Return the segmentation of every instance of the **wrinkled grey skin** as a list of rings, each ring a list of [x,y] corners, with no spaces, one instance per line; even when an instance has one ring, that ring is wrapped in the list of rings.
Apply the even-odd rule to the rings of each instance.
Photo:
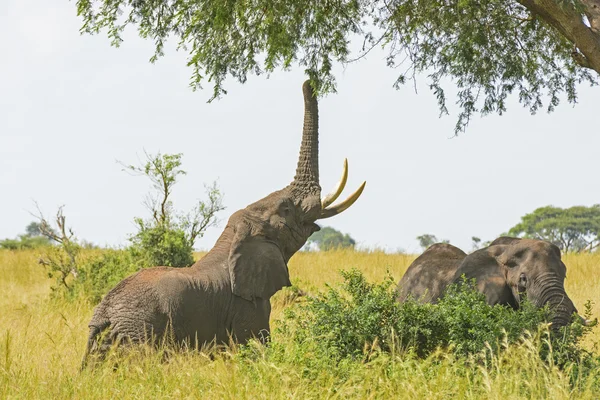
[[[467,255],[456,247],[448,244],[436,244],[430,247],[410,265],[397,287],[399,301],[403,302],[410,296],[420,301],[434,303],[441,297],[449,284],[461,281],[463,275],[468,279],[475,279],[477,289],[486,296],[487,303],[491,305],[498,304],[508,305],[517,309],[525,293],[532,303],[539,307],[548,304],[554,312],[552,323],[554,328],[566,325],[570,322],[572,312],[578,312],[564,289],[564,280],[566,276],[566,266],[561,260],[561,254],[558,247],[546,241],[505,237],[499,237],[487,247]]]
[[[398,300],[403,302],[410,296],[424,303],[436,303],[438,299],[442,296],[447,286],[453,279],[459,265],[467,255],[461,250],[453,245],[442,243],[436,243],[427,248],[420,256],[411,263],[401,280],[397,288],[398,296]]]
[[[296,176],[291,184],[234,213],[214,246],[206,256],[188,268],[155,267],[142,270],[122,281],[108,293],[97,307],[89,324],[90,331],[84,365],[90,352],[104,353],[114,342],[147,342],[150,338],[162,339],[166,333],[179,344],[184,343],[192,347],[214,342],[218,344],[228,343],[230,339],[243,343],[252,337],[264,338],[269,334],[270,297],[283,287],[291,285],[287,265],[288,261],[305,243],[310,235],[319,229],[316,220],[334,215],[338,212],[322,208],[318,169],[318,106],[310,86],[307,81],[303,87],[305,110],[303,136]],[[106,331],[104,340],[100,343],[99,336]]]

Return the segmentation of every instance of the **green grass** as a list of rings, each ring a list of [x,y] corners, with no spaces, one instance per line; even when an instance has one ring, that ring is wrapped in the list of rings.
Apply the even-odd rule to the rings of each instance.
[[[160,352],[133,351],[119,361],[119,367],[115,371],[109,362],[92,371],[78,372],[93,308],[87,303],[49,298],[51,281],[38,263],[36,250],[13,252],[0,250],[0,398],[83,399],[231,399],[240,399],[407,398],[447,399],[452,398],[514,399],[526,398],[579,399],[599,399],[600,371],[594,371],[584,380],[573,379],[574,373],[545,363],[537,356],[540,337],[528,337],[519,345],[502,352],[491,354],[486,365],[481,362],[469,361],[447,352],[437,351],[424,360],[408,354],[379,353],[377,349],[367,352],[366,360],[346,361],[335,364],[299,348],[298,343],[280,333],[274,333],[275,346],[269,348],[253,345],[242,351],[235,349],[213,355],[190,352],[170,354],[166,362]],[[374,252],[333,251],[325,253],[296,254],[289,263],[292,282],[311,294],[323,289],[326,283],[334,285],[341,282],[340,269],[358,268],[371,281],[380,282],[389,272],[397,281],[415,257]],[[600,289],[600,254],[588,255],[565,255],[564,260],[568,268],[567,291],[581,312],[586,299],[598,300]],[[272,325],[276,327],[286,307],[295,300],[292,292],[286,289],[273,297]],[[590,349],[594,341],[600,341],[600,333],[597,327],[584,343]],[[593,317],[600,316],[600,304],[594,304]]]

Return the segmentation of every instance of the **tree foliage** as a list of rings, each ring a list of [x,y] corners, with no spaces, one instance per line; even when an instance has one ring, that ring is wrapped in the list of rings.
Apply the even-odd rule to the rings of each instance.
[[[310,236],[307,242],[309,244],[315,244],[322,251],[326,251],[339,248],[353,248],[357,242],[348,234],[345,234],[331,227],[322,227],[321,229]]]
[[[522,217],[521,222],[509,230],[508,235],[546,240],[555,244],[562,250],[575,252],[592,251],[600,245],[600,204],[589,207],[576,206],[565,209],[551,206],[541,207]]]
[[[443,239],[445,240],[439,240],[435,235],[431,234],[424,234],[415,238],[419,241],[419,245],[423,248],[421,249],[425,250],[435,243],[449,243],[449,240]]]
[[[44,217],[38,206],[39,216],[39,222],[38,227],[41,233],[57,245],[47,248],[43,255],[39,258],[38,262],[48,270],[48,276],[55,279],[56,285],[52,286],[53,292],[58,293],[66,292],[71,294],[73,290],[73,285],[69,280],[78,279],[82,248],[74,234],[72,228],[67,227],[66,219],[62,206],[58,208],[55,218],[55,223],[56,229],[52,227],[52,223]]]
[[[20,234],[14,239],[6,239],[0,241],[0,248],[12,250],[29,249],[37,248],[51,245],[52,243],[50,238],[44,235],[41,230],[41,222],[33,221],[26,226],[24,234]]]
[[[382,2],[375,0],[339,0],[325,1],[291,0],[222,1],[218,2],[170,0],[160,1],[118,0],[77,0],[77,10],[83,21],[82,31],[93,34],[105,30],[115,47],[122,42],[122,34],[127,25],[136,25],[140,36],[154,40],[155,51],[152,62],[164,54],[165,41],[172,36],[178,41],[178,48],[189,52],[188,64],[192,69],[191,85],[195,90],[207,81],[214,85],[211,100],[227,93],[223,83],[229,75],[243,84],[251,74],[269,73],[280,68],[286,70],[296,65],[305,69],[319,93],[335,91],[334,63],[345,64],[361,58],[378,46],[387,50],[387,66],[401,68],[394,85],[398,87],[422,73],[427,75],[428,85],[437,98],[441,113],[448,113],[446,91],[449,79],[458,87],[456,102],[460,108],[455,131],[463,130],[474,113],[504,113],[508,95],[516,93],[521,103],[533,113],[543,107],[552,112],[563,94],[571,104],[577,100],[576,85],[582,82],[597,82],[600,71],[600,5],[597,0],[507,0],[393,0]],[[363,43],[357,51],[356,43]]]
[[[181,167],[181,160],[182,154],[159,154],[153,155],[146,154],[146,162],[140,166],[126,165],[126,170],[134,174],[148,177],[153,184],[154,192],[148,195],[145,203],[152,215],[151,219],[134,218],[139,231],[130,237],[132,254],[141,267],[162,266],[184,267],[191,265],[194,261],[192,252],[197,238],[202,237],[207,228],[218,223],[216,214],[223,209],[222,195],[214,182],[212,186],[206,186],[208,201],[199,201],[190,213],[181,215],[175,212],[171,199],[172,191],[178,177],[187,174]]]
[[[442,299],[436,304],[422,304],[413,299],[400,303],[396,300],[397,294],[393,289],[395,281],[390,277],[380,283],[369,283],[358,270],[341,271],[344,281],[341,287],[329,287],[326,292],[310,297],[287,310],[278,331],[287,334],[308,350],[312,357],[326,357],[332,362],[338,362],[345,357],[368,361],[370,356],[379,351],[394,352],[410,350],[420,357],[425,357],[442,348],[463,356],[476,356],[479,362],[486,360],[483,350],[487,348],[494,354],[507,350],[510,343],[519,343],[528,332],[535,333],[540,325],[551,319],[551,313],[545,308],[540,309],[525,299],[517,311],[502,305],[491,306],[486,303],[485,295],[477,291],[473,280],[459,285],[451,285]],[[580,319],[574,316],[572,324],[561,328],[557,336],[545,331],[546,345],[538,349],[540,357],[562,367],[574,362],[588,363],[597,368],[599,360],[579,346],[582,338],[591,332],[592,328],[582,326]],[[592,313],[589,302],[586,306],[586,317]]]

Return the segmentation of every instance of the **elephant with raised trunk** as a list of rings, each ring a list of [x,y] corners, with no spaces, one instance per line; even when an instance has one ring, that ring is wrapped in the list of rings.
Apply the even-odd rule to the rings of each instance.
[[[556,245],[541,240],[500,237],[487,246],[468,255],[456,247],[448,244],[435,244],[430,247],[410,265],[397,287],[398,300],[402,302],[411,296],[419,301],[434,303],[441,297],[449,284],[461,281],[463,275],[468,279],[475,279],[477,290],[485,295],[488,305],[503,304],[517,309],[524,295],[537,307],[548,305],[553,312],[552,327],[556,328],[566,325],[570,322],[572,314],[577,311],[573,303],[565,291],[564,282],[566,275],[566,266],[561,260],[561,252]]]
[[[204,257],[189,268],[172,268],[162,266],[144,269],[125,279],[113,288],[95,309],[89,325],[90,330],[84,362],[91,351],[103,353],[113,344],[125,341],[136,343],[147,342],[151,337],[155,343],[167,335],[176,343],[196,347],[213,342],[218,344],[228,343],[230,338],[242,344],[253,337],[265,338],[269,333],[270,297],[283,287],[291,285],[287,264],[289,260],[305,243],[311,234],[320,229],[315,221],[337,215],[352,205],[362,193],[366,182],[344,201],[332,206],[344,188],[348,172],[346,160],[341,180],[333,192],[321,200],[318,160],[318,104],[308,80],[303,86],[305,111],[302,141],[296,173],[291,184],[236,212],[229,219],[227,225],[214,246]]]

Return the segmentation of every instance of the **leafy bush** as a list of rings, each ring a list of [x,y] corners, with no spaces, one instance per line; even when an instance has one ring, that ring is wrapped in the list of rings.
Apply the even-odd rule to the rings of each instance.
[[[74,294],[87,298],[94,304],[98,303],[106,293],[112,289],[119,282],[139,269],[135,262],[130,251],[126,250],[120,250],[106,249],[99,255],[84,261],[80,267],[78,275],[74,282]]]
[[[43,225],[39,222],[31,222],[26,226],[24,234],[18,235],[18,237],[14,239],[6,239],[0,241],[0,249],[2,248],[10,250],[14,250],[31,249],[43,247],[52,245],[51,240],[48,236],[45,236],[41,229]],[[55,234],[55,232],[50,229],[49,233]]]
[[[46,237],[40,236],[31,237],[24,235],[19,235],[18,239],[7,239],[0,241],[0,248],[12,250],[32,249],[41,247],[50,246],[51,244]]]
[[[132,243],[131,248],[131,252],[137,265],[143,268],[155,266],[188,267],[194,263],[193,254],[193,243],[189,240],[187,235],[184,231],[173,226],[169,226],[165,224],[150,224],[146,223],[140,219],[136,219],[139,228],[137,233],[130,238]]]
[[[288,310],[279,330],[282,334],[292,337],[293,341],[316,354],[325,355],[338,361],[348,358],[354,359],[368,357],[374,351],[413,353],[420,357],[426,357],[439,348],[446,349],[460,356],[480,354],[487,348],[493,354],[520,340],[526,332],[548,331],[547,325],[542,325],[550,316],[546,309],[537,309],[526,301],[518,311],[501,305],[491,306],[485,302],[485,296],[476,291],[472,281],[450,287],[445,297],[437,304],[420,304],[413,299],[401,304],[395,301],[396,294],[392,288],[393,282],[390,277],[380,284],[368,283],[360,271],[341,272],[344,280],[341,290],[330,287],[326,293],[310,298],[305,303]],[[554,335],[546,344],[555,347],[551,350],[540,348],[540,356],[552,355],[553,362],[563,365],[569,361],[581,360],[583,354],[576,343],[586,332],[577,321],[572,326],[564,328],[561,335]]]
[[[353,248],[357,242],[348,234],[345,234],[331,227],[322,227],[320,230],[312,234],[308,239],[305,248],[310,249],[313,244],[321,251],[326,251],[341,248]]]
[[[178,267],[186,267],[192,265],[194,261],[192,252],[196,239],[203,236],[207,228],[214,225],[218,222],[215,214],[224,209],[222,202],[222,195],[215,182],[212,186],[205,186],[208,199],[206,202],[198,201],[195,207],[187,214],[176,213],[170,198],[178,177],[187,174],[181,167],[181,160],[182,154],[159,154],[153,155],[146,154],[146,162],[139,166],[123,164],[128,172],[149,178],[156,193],[149,194],[145,203],[152,215],[151,219],[134,218],[139,231],[130,237],[132,253],[139,267],[165,266]]]

